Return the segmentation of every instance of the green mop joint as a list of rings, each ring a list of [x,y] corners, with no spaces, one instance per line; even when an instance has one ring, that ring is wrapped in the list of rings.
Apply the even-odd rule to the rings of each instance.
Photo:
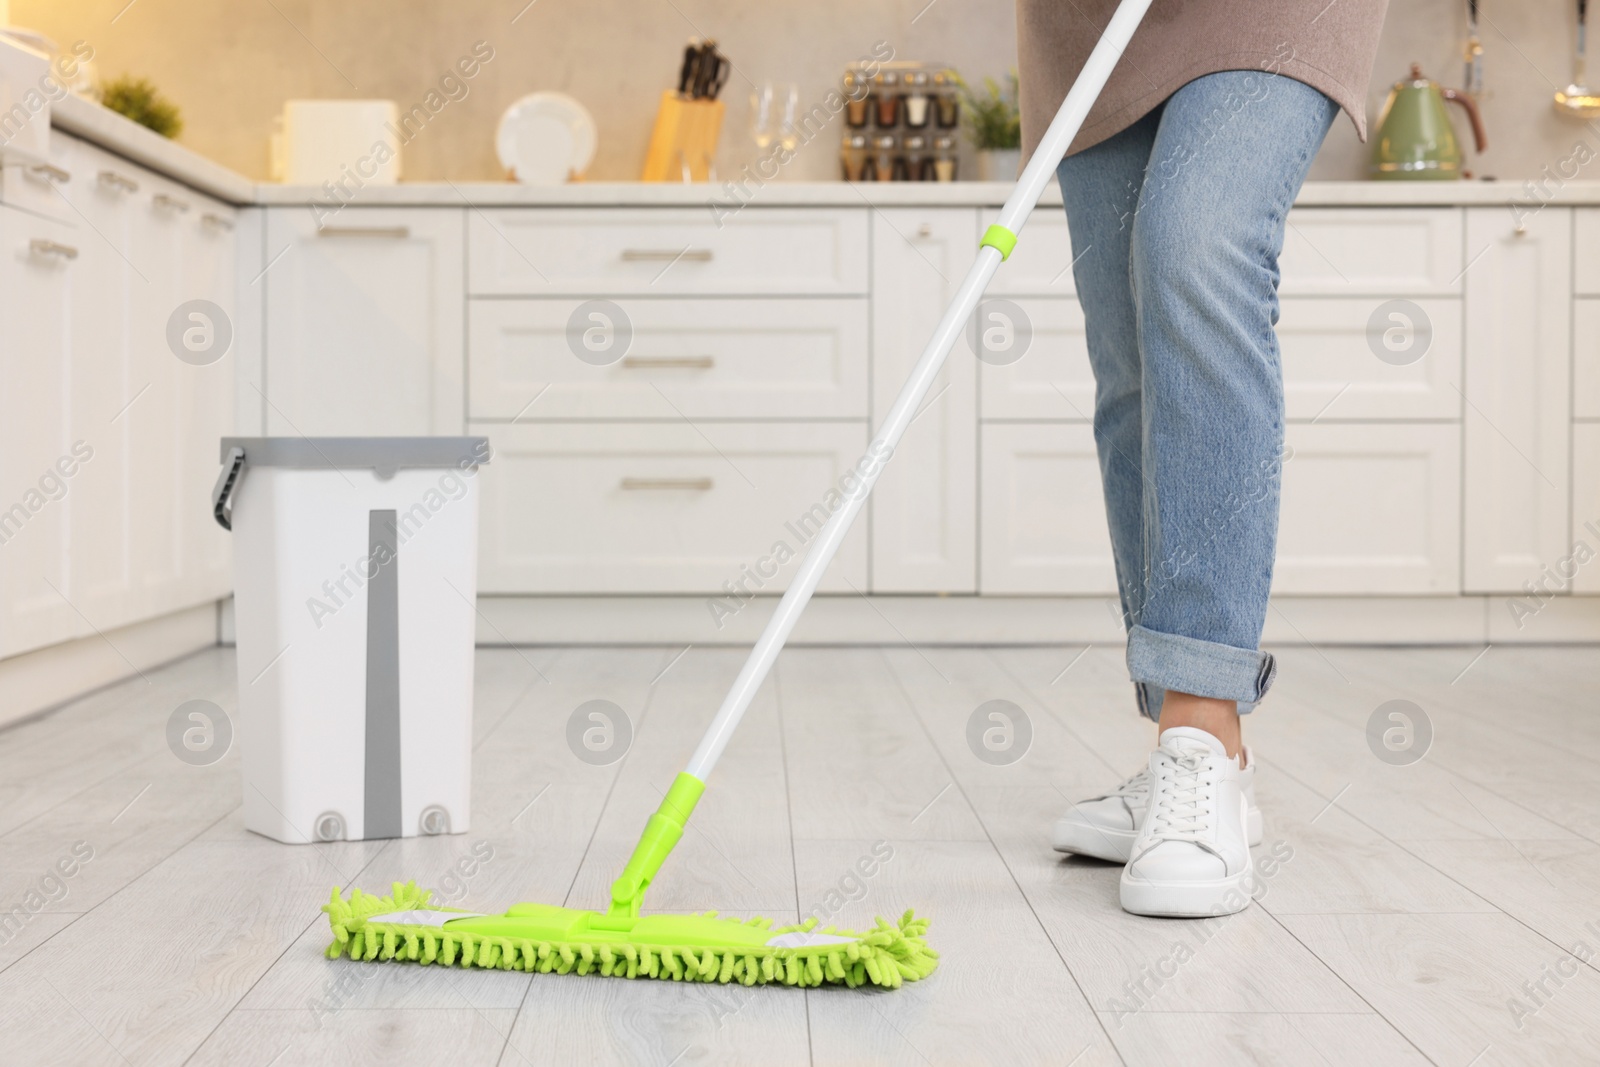
[[[614,883],[611,890],[612,902],[608,917],[633,919],[639,916],[643,895],[668,855],[682,837],[685,826],[706,787],[698,778],[685,772],[679,774],[668,791],[656,813],[651,815],[639,842],[620,876]]]
[[[997,224],[988,226],[980,241],[980,247],[992,247],[999,251],[1003,261],[1008,259],[1018,240],[1017,234],[1005,227]]]
[[[326,951],[328,958],[399,961],[515,971],[684,981],[820,987],[826,985],[897,987],[930,975],[939,955],[925,944],[928,921],[907,910],[895,924],[879,917],[870,931],[820,927],[814,917],[801,924],[774,927],[771,920],[722,918],[715,911],[692,915],[640,916],[642,897],[679,839],[706,786],[696,776],[680,773],[646,826],[637,846],[611,890],[611,905],[606,913],[531,903],[514,904],[504,915],[486,915],[431,905],[431,892],[410,883],[394,883],[388,896],[373,896],[354,888],[346,900],[336,886],[323,910],[328,916],[334,939]]]

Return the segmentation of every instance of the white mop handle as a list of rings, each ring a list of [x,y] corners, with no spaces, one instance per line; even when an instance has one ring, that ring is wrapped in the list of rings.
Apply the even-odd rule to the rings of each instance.
[[[987,245],[979,249],[976,260],[856,470],[861,482],[829,519],[810,548],[685,770],[704,783],[785,643],[890,456],[915,415],[1003,258],[999,250]],[[1000,212],[997,224],[1015,234],[1021,230],[1152,1],[1122,0]]]

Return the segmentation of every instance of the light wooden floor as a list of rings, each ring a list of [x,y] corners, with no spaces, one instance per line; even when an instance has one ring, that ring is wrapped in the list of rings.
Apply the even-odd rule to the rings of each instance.
[[[689,753],[743,657],[737,650],[485,650],[478,655],[474,825],[467,835],[402,842],[285,847],[242,830],[237,752],[206,769],[183,765],[166,749],[165,720],[181,701],[198,697],[235,709],[232,653],[208,651],[0,734],[0,908],[19,906],[80,840],[94,854],[0,950],[0,1063],[15,1064],[840,1064],[1478,1064],[1580,1063],[1600,1058],[1600,650],[1576,649],[1366,649],[1285,649],[1279,686],[1246,732],[1258,754],[1267,851],[1283,854],[1258,905],[1214,927],[1132,917],[1117,908],[1117,868],[1051,853],[1048,826],[1069,800],[1109,786],[1142,762],[1152,731],[1132,715],[1118,649],[918,650],[904,648],[787,651],[713,780],[690,831],[649,897],[652,908],[791,917],[812,911],[878,841],[893,855],[843,903],[838,919],[851,924],[913,906],[930,914],[943,965],[931,979],[894,992],[759,990],[325,961],[321,904],[333,883],[379,889],[402,877],[430,884],[482,841],[494,854],[466,883],[463,905],[495,912],[522,898],[597,907],[644,819]],[[613,700],[632,715],[637,733],[629,755],[608,768],[578,762],[563,739],[571,710],[592,697]],[[1391,767],[1368,750],[1364,725],[1380,703],[1412,699],[1431,717],[1436,740],[1421,763]],[[1009,767],[980,763],[964,740],[971,711],[992,698],[1017,702],[1032,718],[1032,749]]]

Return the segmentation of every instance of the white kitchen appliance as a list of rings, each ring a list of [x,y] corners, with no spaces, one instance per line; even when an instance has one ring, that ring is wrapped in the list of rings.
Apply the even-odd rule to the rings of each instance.
[[[353,189],[368,185],[394,185],[400,180],[402,143],[409,135],[401,126],[397,104],[389,100],[288,100],[271,138],[271,169],[273,180],[287,184],[320,186],[329,181]]]
[[[213,494],[213,514],[234,536],[235,608],[244,819],[247,829],[289,844],[465,832],[469,828],[478,507],[477,469],[490,456],[486,437],[358,438],[222,438],[222,471]]]

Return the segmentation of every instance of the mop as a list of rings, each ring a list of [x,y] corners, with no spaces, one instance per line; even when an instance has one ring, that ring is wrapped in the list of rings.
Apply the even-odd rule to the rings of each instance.
[[[681,836],[714,767],[881,473],[1003,260],[1009,257],[1023,226],[1152,0],[1122,0],[1002,209],[996,224],[987,228],[974,263],[857,469],[858,483],[820,531],[686,768],[674,781],[612,889],[605,912],[534,903],[518,903],[501,915],[489,915],[438,906],[414,883],[395,883],[387,897],[354,890],[346,900],[336,886],[325,908],[334,937],[326,956],[533,972],[807,987],[828,985],[896,987],[932,974],[939,956],[926,943],[927,920],[908,910],[895,923],[878,918],[873,929],[860,931],[818,926],[815,917],[797,925],[774,926],[768,919],[728,919],[711,912],[694,915],[640,915],[644,894]]]

